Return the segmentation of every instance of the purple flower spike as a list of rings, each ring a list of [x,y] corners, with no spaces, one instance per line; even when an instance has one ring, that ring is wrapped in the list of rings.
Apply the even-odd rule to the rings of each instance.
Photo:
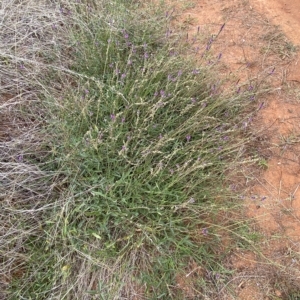
[[[261,110],[264,106],[264,102],[262,102],[259,107],[258,110]]]
[[[275,66],[269,74],[270,75],[272,75],[274,73],[275,69]]]
[[[191,138],[191,136],[190,135],[186,136],[187,143],[188,142],[189,142]]]
[[[112,121],[115,121],[116,117],[114,114],[111,114],[110,117]]]
[[[17,158],[18,162],[22,162],[23,160],[23,154],[21,154],[17,156]]]
[[[225,22],[221,27],[219,31],[218,35],[221,33],[225,26]]]
[[[163,90],[160,91],[160,96],[163,97],[167,96],[165,95],[165,91]]]
[[[207,228],[203,228],[202,230],[202,234],[205,236],[208,235],[208,229]]]

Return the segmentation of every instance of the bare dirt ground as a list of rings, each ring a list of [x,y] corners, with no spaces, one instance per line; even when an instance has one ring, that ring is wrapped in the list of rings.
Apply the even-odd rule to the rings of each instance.
[[[260,257],[250,250],[238,249],[230,256],[229,263],[237,271],[236,276],[232,281],[232,295],[220,294],[220,299],[258,300],[263,299],[300,299],[300,162],[299,158],[300,148],[300,74],[298,48],[300,44],[300,0],[289,1],[281,0],[196,0],[188,2],[184,1],[174,1],[176,10],[181,9],[177,4],[181,2],[183,14],[179,14],[179,23],[188,28],[189,38],[193,44],[193,36],[198,32],[218,33],[221,26],[225,23],[225,27],[211,48],[215,55],[222,54],[222,75],[232,77],[232,81],[242,82],[247,80],[267,83],[273,90],[258,98],[259,107],[256,117],[248,123],[249,129],[259,135],[260,142],[256,149],[260,160],[261,171],[248,171],[247,182],[242,182],[240,188],[246,190],[245,203],[247,217],[255,219],[256,229],[264,236]],[[197,52],[197,44],[194,51]]]

